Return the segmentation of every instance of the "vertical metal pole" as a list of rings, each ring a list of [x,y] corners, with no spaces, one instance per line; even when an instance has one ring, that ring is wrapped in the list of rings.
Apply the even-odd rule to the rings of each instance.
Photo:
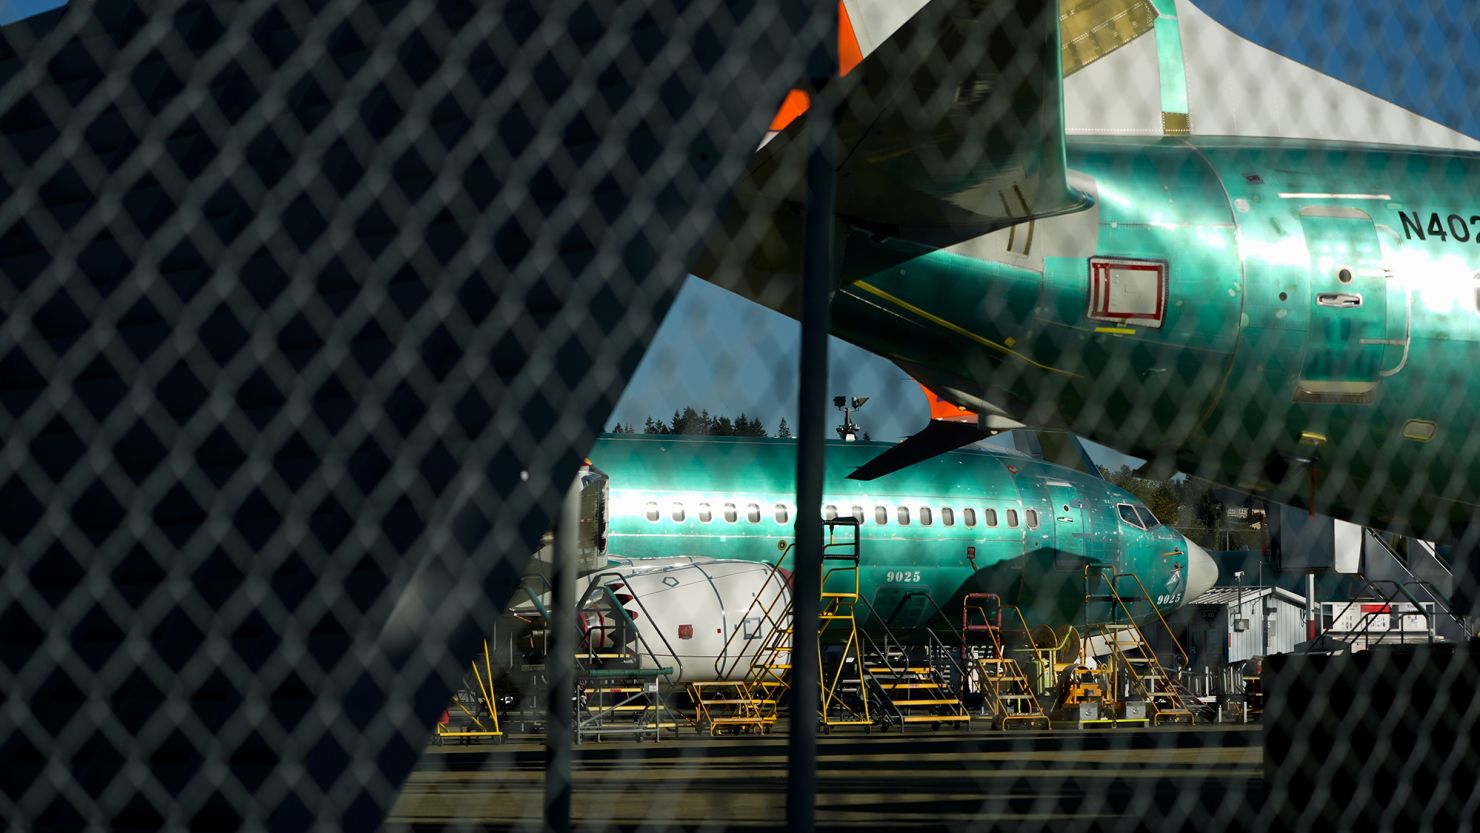
[[[812,68],[812,103],[806,116],[807,148],[801,323],[797,448],[797,508],[793,603],[787,807],[787,829],[793,833],[811,833],[815,828],[817,725],[820,668],[818,642],[823,534],[821,514],[827,386],[827,344],[830,296],[834,274],[833,245],[835,190],[834,84],[836,53],[832,52]]]
[[[1307,571],[1306,578],[1306,604],[1308,627],[1308,641],[1314,641],[1317,636],[1317,609],[1315,595],[1315,576],[1314,571]]]
[[[568,833],[571,829],[571,791],[574,724],[573,702],[575,681],[576,625],[575,597],[578,529],[580,513],[580,482],[578,477],[570,486],[562,502],[559,518],[555,528],[551,578],[552,592],[549,627],[551,632],[545,666],[548,683],[546,697],[546,762],[543,830],[547,833]]]

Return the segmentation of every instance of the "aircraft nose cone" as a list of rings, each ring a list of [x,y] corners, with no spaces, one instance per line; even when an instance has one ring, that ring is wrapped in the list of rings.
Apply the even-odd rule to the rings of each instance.
[[[1215,586],[1219,573],[1216,563],[1206,551],[1198,545],[1184,538],[1187,553],[1188,571],[1184,604],[1188,603]]]

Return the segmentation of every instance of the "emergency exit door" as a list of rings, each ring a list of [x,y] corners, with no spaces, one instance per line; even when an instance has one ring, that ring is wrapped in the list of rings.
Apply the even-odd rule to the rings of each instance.
[[[1382,261],[1382,248],[1371,216],[1357,208],[1314,206],[1301,210],[1301,223],[1306,242],[1311,305],[1304,363],[1297,395],[1298,401],[1358,404],[1372,402],[1383,368],[1388,345],[1388,277]]]

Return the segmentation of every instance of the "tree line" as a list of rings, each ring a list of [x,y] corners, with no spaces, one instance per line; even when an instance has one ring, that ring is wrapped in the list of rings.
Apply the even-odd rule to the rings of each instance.
[[[712,415],[705,409],[699,410],[691,407],[675,410],[671,418],[666,421],[649,416],[641,428],[640,433],[655,434],[760,437],[770,437],[762,419],[750,417],[743,412],[733,417],[722,415]],[[636,423],[618,423],[613,428],[613,433],[639,433]],[[779,422],[775,436],[781,438],[792,438],[792,433],[787,422],[783,417]]]
[[[1262,531],[1252,525],[1263,517],[1256,513],[1242,519],[1229,517],[1229,506],[1242,506],[1247,502],[1241,494],[1222,489],[1206,482],[1189,478],[1178,480],[1152,480],[1139,477],[1127,466],[1123,465],[1117,470],[1100,467],[1101,474],[1108,481],[1134,495],[1161,521],[1175,528],[1194,542],[1208,549],[1221,550],[1244,549],[1259,550],[1262,546]]]

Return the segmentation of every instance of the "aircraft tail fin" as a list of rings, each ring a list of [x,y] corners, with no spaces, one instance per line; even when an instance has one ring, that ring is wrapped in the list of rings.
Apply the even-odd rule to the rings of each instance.
[[[1066,431],[1021,428],[1013,430],[1011,434],[1014,448],[1025,455],[1056,465],[1100,477],[1100,470],[1090,457],[1078,437]]]
[[[1037,0],[934,0],[921,8],[875,48],[840,82],[843,96],[837,123],[839,143],[837,211],[841,223],[866,232],[941,247],[1020,222],[1086,208],[1092,199],[1068,184],[1061,105],[1061,58],[1058,3]],[[794,206],[802,203],[806,113],[800,113],[759,150],[737,194],[739,217],[761,210],[772,214],[777,227],[800,222]],[[790,250],[800,239],[799,229],[777,228],[768,242]]]

